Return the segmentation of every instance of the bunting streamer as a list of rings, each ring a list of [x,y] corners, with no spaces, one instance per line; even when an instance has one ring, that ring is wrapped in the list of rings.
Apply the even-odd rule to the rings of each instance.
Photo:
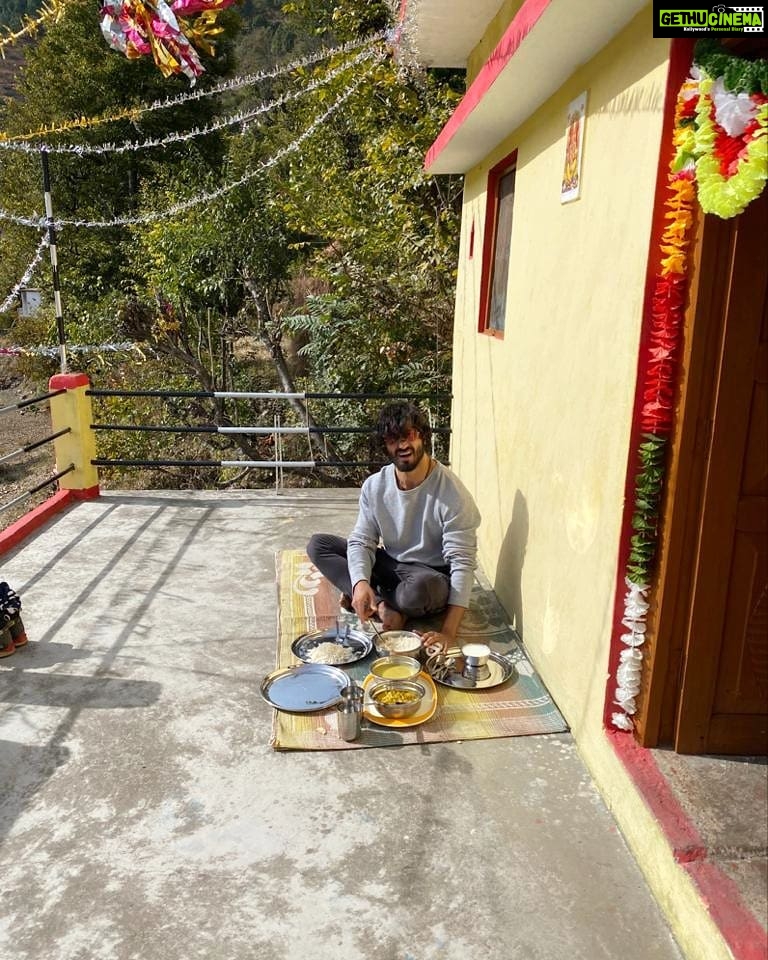
[[[245,131],[260,117],[325,86],[353,67],[377,55],[374,50],[366,49],[355,57],[320,77],[312,80],[300,89],[281,96],[271,101],[262,103],[255,107],[217,120],[205,126],[182,132],[173,132],[161,138],[149,139],[141,141],[126,141],[118,144],[108,143],[97,145],[81,144],[55,145],[17,141],[0,141],[0,150],[33,154],[37,154],[44,149],[49,153],[62,154],[74,154],[80,156],[132,152],[168,146],[174,143],[181,143],[237,125]]]
[[[256,168],[248,171],[241,177],[212,191],[203,193],[173,205],[161,211],[154,211],[131,217],[117,218],[105,221],[97,220],[80,220],[60,219],[54,220],[53,225],[56,230],[67,227],[98,229],[143,225],[176,216],[201,204],[211,202],[244,185],[275,165],[287,156],[298,151],[302,144],[314,134],[346,101],[356,91],[372,70],[372,66],[342,92],[326,111],[309,124],[299,136],[271,157],[259,163]],[[45,217],[33,216],[28,217],[15,215],[0,208],[0,221],[6,221],[21,226],[43,229],[47,224]],[[382,57],[380,53],[375,62]]]
[[[81,117],[55,124],[46,125],[22,134],[12,134],[0,132],[0,148],[6,144],[34,140],[82,129],[91,129],[98,126],[125,120],[136,122],[146,114],[165,109],[172,109],[185,104],[221,94],[237,91],[259,83],[295,72],[301,73],[307,68],[332,57],[375,45],[385,34],[379,32],[361,40],[355,41],[333,48],[324,48],[316,53],[273,69],[223,81],[207,89],[193,89],[171,98],[160,99],[148,104],[141,104],[108,114],[91,117]],[[38,143],[36,150],[45,144]]]
[[[102,34],[111,48],[122,53],[130,60],[150,54],[164,77],[183,73],[193,83],[205,71],[195,47],[212,56],[215,51],[213,39],[223,31],[216,23],[219,12],[231,6],[235,0],[174,0],[170,4],[162,0],[103,0],[100,15]]]

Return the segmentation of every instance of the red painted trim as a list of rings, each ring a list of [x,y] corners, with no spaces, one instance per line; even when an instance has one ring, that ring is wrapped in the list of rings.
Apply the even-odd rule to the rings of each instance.
[[[424,168],[428,170],[485,95],[520,47],[521,43],[530,32],[553,0],[525,0],[486,62],[477,75],[456,109],[426,154]]]
[[[88,376],[82,373],[63,373],[54,375],[49,379],[49,387],[52,390],[65,389],[73,389],[90,383]]]
[[[77,498],[74,491],[60,490],[45,501],[30,511],[0,533],[0,555],[8,552],[24,540],[56,514],[60,512]]]
[[[499,208],[498,187],[503,175],[517,166],[517,150],[515,150],[489,170],[486,193],[486,205],[482,253],[478,321],[478,332],[503,340],[503,332],[488,327],[488,314],[490,305],[492,280],[496,243],[496,230]]]
[[[92,487],[80,489],[74,489],[69,491],[76,500],[88,500],[98,498],[100,495],[100,488],[98,484]]]
[[[676,799],[650,751],[640,746],[631,735],[616,731],[606,731],[612,745],[649,809],[659,823],[672,848],[675,860],[680,864],[703,859],[706,855],[706,848],[701,837]]]
[[[620,638],[625,629],[622,623],[626,586],[624,581],[626,565],[630,550],[635,481],[639,466],[636,455],[641,434],[640,417],[643,401],[643,383],[642,372],[646,369],[652,314],[652,291],[660,260],[660,244],[665,224],[664,216],[669,167],[674,155],[672,136],[677,95],[690,70],[693,59],[694,40],[678,39],[671,41],[664,108],[664,116],[656,178],[655,196],[646,272],[643,317],[638,355],[635,398],[630,433],[624,495],[625,506],[619,543],[614,605],[613,626],[609,653],[608,678],[604,707],[604,725],[610,727],[610,713],[621,710],[613,702],[616,684],[615,678],[621,652],[624,646]]]
[[[764,960],[768,955],[768,935],[760,923],[743,905],[736,884],[714,864],[708,861],[685,864],[685,869],[695,884],[715,923],[733,955],[734,960]]]
[[[649,750],[639,746],[630,734],[606,730],[609,741],[648,808],[657,820],[669,843],[675,860],[690,877],[735,960],[764,960],[768,954],[768,933],[743,902],[736,884],[710,859],[704,842],[677,800]]]

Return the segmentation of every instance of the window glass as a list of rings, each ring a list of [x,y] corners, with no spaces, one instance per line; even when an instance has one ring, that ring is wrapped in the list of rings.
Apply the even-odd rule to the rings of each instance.
[[[502,175],[498,181],[495,201],[497,210],[491,271],[490,293],[487,318],[487,329],[500,332],[504,330],[508,284],[515,180],[515,169],[513,168]]]

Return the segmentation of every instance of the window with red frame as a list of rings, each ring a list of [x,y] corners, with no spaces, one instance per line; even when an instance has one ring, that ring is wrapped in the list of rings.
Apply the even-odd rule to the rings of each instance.
[[[517,156],[516,151],[489,171],[483,251],[480,299],[479,332],[503,338],[506,314],[515,185],[516,162]]]

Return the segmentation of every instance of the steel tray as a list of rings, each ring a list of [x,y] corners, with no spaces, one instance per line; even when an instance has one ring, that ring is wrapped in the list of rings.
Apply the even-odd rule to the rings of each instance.
[[[301,664],[291,667],[277,670],[265,677],[260,686],[260,692],[263,698],[275,708],[289,712],[303,713],[320,711],[335,704],[341,700],[341,692],[349,683],[349,676],[335,666],[320,664]]]
[[[323,643],[331,642],[340,646],[348,652],[349,659],[342,664],[332,664],[336,666],[344,666],[361,660],[371,652],[373,645],[371,638],[361,631],[342,626],[338,629],[335,627],[324,630],[320,630],[300,636],[292,644],[291,651],[297,658],[307,663],[312,663],[309,656],[311,650]]]
[[[471,679],[463,676],[464,664],[464,658],[459,648],[451,648],[446,652],[444,665],[432,658],[427,661],[426,667],[427,671],[434,680],[442,685],[454,688],[472,690],[485,689],[497,686],[517,676],[516,668],[511,661],[497,653],[491,652],[488,662],[489,676],[483,679]]]

